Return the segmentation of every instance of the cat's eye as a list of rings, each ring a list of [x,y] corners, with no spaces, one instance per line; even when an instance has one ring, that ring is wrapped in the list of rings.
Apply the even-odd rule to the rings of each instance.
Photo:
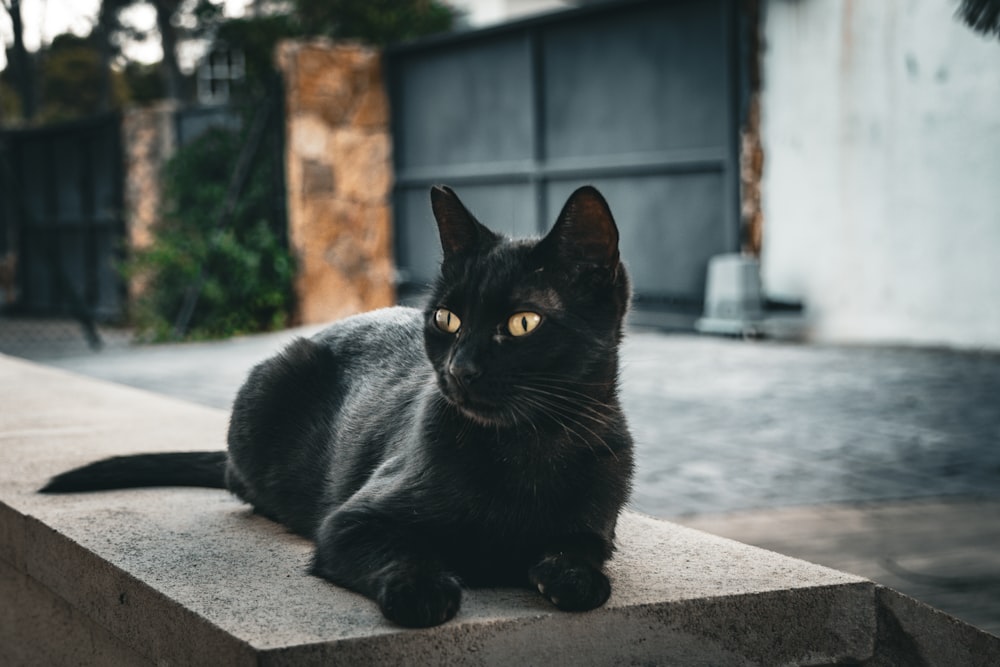
[[[518,312],[510,317],[507,324],[508,330],[512,336],[519,337],[530,333],[536,329],[541,321],[541,317],[538,313],[530,312]]]
[[[434,322],[438,329],[444,332],[452,334],[457,333],[461,326],[461,320],[450,310],[443,308],[438,308],[434,314]]]

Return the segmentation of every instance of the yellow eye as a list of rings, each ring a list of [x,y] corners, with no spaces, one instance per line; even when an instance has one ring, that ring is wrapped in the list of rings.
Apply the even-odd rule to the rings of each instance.
[[[461,320],[454,313],[447,309],[439,308],[434,312],[434,321],[437,328],[444,332],[452,334],[457,333],[461,326]]]
[[[535,330],[538,326],[541,320],[541,316],[533,312],[519,312],[510,317],[507,324],[510,334],[516,337],[523,336]]]

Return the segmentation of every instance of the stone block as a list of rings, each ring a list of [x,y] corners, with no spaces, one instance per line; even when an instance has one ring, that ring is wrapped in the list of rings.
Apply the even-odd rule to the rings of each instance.
[[[0,559],[0,626],[0,665],[72,665],[90,666],[107,665],[125,666],[149,664],[149,659],[137,653],[102,627],[32,578]]]
[[[315,114],[304,114],[295,115],[287,120],[287,129],[289,136],[289,150],[297,157],[308,160],[329,160],[330,152],[328,145],[329,130],[320,117]]]
[[[378,59],[369,62],[363,74],[364,82],[356,104],[351,124],[361,128],[378,128],[387,126],[390,120],[388,98],[383,84],[381,63]]]
[[[164,164],[174,153],[176,143],[174,121],[176,105],[169,102],[162,102],[150,107],[129,109],[123,114],[122,125],[125,177],[124,203],[125,207],[125,221],[130,248],[144,248],[152,242],[151,229],[159,218],[162,194],[161,189],[161,171]]]
[[[876,650],[869,667],[892,667],[896,665],[960,665],[974,667],[994,667],[1000,663],[1000,639],[889,588],[879,587],[877,591],[878,618]]]
[[[302,195],[307,198],[318,197],[328,194],[332,194],[335,190],[333,167],[323,161],[303,158],[301,163],[302,175]]]
[[[387,202],[391,193],[392,179],[391,169],[384,168],[391,163],[391,139],[387,133],[372,132],[353,127],[345,127],[332,130],[329,139],[329,157],[337,170],[338,176],[338,196],[348,201],[368,203],[382,203]]]

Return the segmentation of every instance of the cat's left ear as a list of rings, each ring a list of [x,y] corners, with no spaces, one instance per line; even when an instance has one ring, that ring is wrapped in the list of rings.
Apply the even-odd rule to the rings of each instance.
[[[612,268],[617,267],[619,260],[619,233],[608,204],[596,188],[585,185],[572,193],[561,211],[553,228],[539,244],[538,251],[545,253],[555,252],[558,256],[574,263]]]
[[[496,235],[480,223],[476,219],[467,209],[452,189],[443,185],[437,185],[431,188],[431,199],[432,209],[439,228],[440,239],[445,260],[455,256],[466,255],[475,251],[483,242],[496,241]]]

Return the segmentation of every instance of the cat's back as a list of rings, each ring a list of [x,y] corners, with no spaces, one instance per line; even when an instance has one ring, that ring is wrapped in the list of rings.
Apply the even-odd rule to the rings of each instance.
[[[345,364],[353,366],[373,365],[377,367],[391,361],[414,361],[423,359],[423,313],[418,309],[406,307],[390,307],[359,314],[336,322],[312,337],[312,341],[328,349]]]
[[[335,322],[310,338],[298,338],[279,353],[255,366],[239,393],[234,406],[238,414],[243,407],[256,411],[264,404],[303,403],[304,395],[311,397],[310,403],[318,400],[330,407],[330,400],[337,404],[352,387],[377,384],[383,376],[393,377],[401,373],[408,375],[427,364],[422,341],[422,312],[414,308],[392,307],[359,314]]]
[[[356,488],[398,437],[389,426],[400,422],[400,407],[411,404],[416,393],[428,382],[430,370],[423,349],[423,316],[417,309],[398,307],[369,312],[336,322],[309,339],[299,338],[275,356],[255,366],[234,402],[228,438],[230,457],[228,480],[231,490],[265,514],[304,535],[312,535],[324,499],[341,500]],[[339,471],[330,489],[333,469]]]
[[[414,308],[392,307],[369,312],[339,321],[313,337],[310,342],[326,352],[336,373],[339,393],[335,431],[343,438],[349,432],[352,440],[370,438],[370,432],[385,433],[384,423],[399,422],[402,407],[413,405],[417,395],[432,381],[432,370],[424,349],[423,334],[424,319],[422,312]]]

